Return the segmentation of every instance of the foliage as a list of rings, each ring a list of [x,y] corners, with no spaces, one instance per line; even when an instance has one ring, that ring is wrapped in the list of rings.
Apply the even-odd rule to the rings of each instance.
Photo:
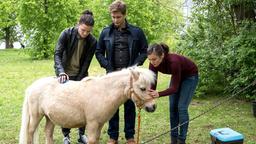
[[[128,10],[128,19],[131,23],[141,27],[145,32],[148,39],[149,43],[162,41],[166,41],[166,39],[168,39],[172,38],[175,34],[175,30],[177,26],[181,21],[180,18],[181,12],[172,7],[173,12],[166,8],[164,1],[161,3],[157,1],[153,0],[136,1],[132,0],[129,1],[127,0]],[[168,2],[168,6],[171,6],[178,3],[178,1],[165,1]]]
[[[54,46],[61,31],[65,28],[75,24],[78,16],[81,11],[81,6],[78,1],[74,0],[64,1],[66,0],[20,0],[19,3],[20,7],[19,12],[19,19],[22,29],[25,34],[31,48],[30,51],[30,55],[34,58],[39,59],[52,57],[53,53]]]
[[[80,13],[85,9],[89,9],[93,11],[95,19],[95,25],[93,33],[97,38],[103,28],[111,23],[111,18],[108,9],[109,6],[112,2],[112,0],[97,0],[93,1],[79,0],[81,1],[72,0],[67,2],[64,0],[21,0],[19,3],[20,7],[19,12],[19,20],[21,24],[23,32],[26,34],[26,38],[30,43],[29,47],[31,47],[31,54],[32,58],[48,58],[52,55],[54,46],[61,30],[67,27],[73,26],[78,18]],[[174,32],[174,30],[178,22],[176,14],[181,13],[177,10],[174,10],[172,14],[170,11],[158,5],[157,1],[153,0],[146,0],[140,1],[126,0],[128,7],[128,16],[127,18],[130,23],[140,27],[144,30],[150,42],[160,40],[164,40],[171,37]],[[177,3],[178,2],[169,1],[169,4]]]
[[[82,0],[83,2],[84,9],[89,9],[93,12],[95,21],[95,27],[94,25],[93,35],[96,35],[94,36],[99,37],[101,31],[104,27],[108,26],[111,22],[110,16],[108,11],[108,7],[112,0],[98,0],[90,1]]]
[[[97,38],[103,28],[111,23],[111,18],[108,9],[109,6],[112,2],[112,0],[102,0],[88,1],[82,0],[78,1],[72,0],[67,2],[64,0],[21,0],[19,3],[20,7],[19,12],[19,20],[21,24],[23,32],[26,34],[26,38],[30,43],[31,50],[31,54],[32,58],[47,58],[51,56],[53,52],[54,43],[55,44],[59,34],[64,28],[69,27],[74,25],[76,20],[79,18],[79,14],[85,9],[89,9],[93,11],[96,23],[94,29],[93,33]],[[149,40],[149,42],[159,40],[164,40],[174,33],[174,29],[178,22],[179,21],[173,18],[180,12],[175,9],[175,13],[171,13],[166,9],[158,5],[156,1],[152,0],[148,1],[149,0],[138,1],[126,0],[128,7],[128,15],[127,20],[131,23],[142,28],[145,32]],[[170,1],[169,4],[170,4],[175,2]]]
[[[1,0],[0,3],[0,14],[1,12],[0,19],[1,21],[0,26],[1,30],[8,27],[12,27],[16,25],[18,23],[15,21],[16,17],[16,13],[15,8],[14,6],[16,2],[15,0],[11,0],[7,1]]]
[[[161,41],[165,40],[173,35],[176,27],[180,20],[179,18],[178,18],[181,12],[173,8],[173,12],[165,8],[165,5],[160,5],[160,3],[154,0],[124,0],[127,5],[127,18],[128,22],[143,29],[150,43],[156,41]],[[95,13],[96,26],[94,29],[94,36],[98,37],[102,29],[110,24],[111,24],[111,18],[108,9],[109,5],[111,4],[113,0],[97,0],[93,1],[85,2],[85,7],[90,9]],[[174,5],[179,2],[169,1],[163,1],[169,5]]]
[[[227,90],[233,92],[231,91],[232,89],[234,93],[235,92],[239,91],[240,89],[249,85],[254,81],[256,80],[256,60],[255,62],[256,56],[256,23],[246,22],[245,21],[239,31],[239,34],[237,35],[232,36],[226,43],[225,41],[225,45],[228,50],[225,54],[225,59],[224,57],[222,63],[223,65],[225,61],[226,68],[227,67],[225,72],[227,81],[231,83],[227,86]],[[256,99],[256,90],[254,85],[250,90],[246,91],[241,94],[245,96],[245,98],[252,99]]]
[[[236,92],[248,85],[255,79],[255,62],[252,60],[256,58],[255,49],[255,21],[243,22],[248,20],[238,21],[238,20],[230,2],[231,1],[215,1],[207,0],[203,1],[199,0],[194,0],[194,7],[190,26],[185,34],[181,37],[178,49],[180,52],[193,58],[199,66],[201,81],[199,89],[200,95],[203,95],[207,93],[218,92],[225,90],[227,92]],[[256,92],[252,87],[245,92],[243,98],[253,98],[253,94],[255,96]],[[241,1],[232,1],[232,5],[237,2],[241,3]],[[247,57],[251,55],[251,58]]]
[[[17,19],[16,21],[17,13],[17,8],[15,5],[17,2],[17,0],[10,0],[6,1],[2,0],[0,2],[0,14],[1,12],[0,19],[0,40],[3,39],[5,39],[6,43],[11,45],[6,45],[8,49],[12,44],[13,42],[19,39],[17,35],[17,32],[15,28],[17,27]]]

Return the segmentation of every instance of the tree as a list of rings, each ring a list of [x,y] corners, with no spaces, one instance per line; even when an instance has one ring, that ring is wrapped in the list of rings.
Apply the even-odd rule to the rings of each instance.
[[[195,59],[199,66],[201,81],[199,89],[203,94],[211,92],[219,92],[225,90],[225,92],[231,93],[236,92],[250,84],[256,78],[256,60],[256,46],[255,42],[256,32],[255,34],[256,28],[255,16],[254,19],[251,9],[256,7],[256,2],[253,0],[194,0],[194,5],[193,14],[191,20],[191,25],[187,30],[185,36],[181,37],[178,49],[183,53],[190,56]],[[243,98],[252,98],[256,95],[256,91],[252,88],[244,92]],[[243,6],[240,12],[237,12],[233,7],[237,5]]]
[[[52,57],[55,44],[58,37],[61,31],[65,28],[70,26],[75,25],[81,11],[81,5],[79,5],[79,1],[73,0],[65,1],[67,0],[20,0],[19,3],[20,8],[19,11],[19,20],[22,27],[22,31],[24,32],[25,36],[29,43],[31,57],[37,59],[47,58]]]
[[[34,58],[47,58],[51,56],[53,52],[54,44],[55,44],[59,34],[65,27],[69,27],[74,25],[79,17],[80,13],[85,9],[89,9],[93,11],[95,19],[95,24],[93,34],[98,37],[102,29],[107,25],[111,23],[111,18],[108,9],[109,6],[112,2],[112,0],[96,0],[92,1],[82,0],[72,0],[68,1],[62,0],[20,0],[19,5],[20,5],[19,20],[21,24],[23,32],[26,34],[26,37],[30,43],[31,49],[31,56]],[[159,2],[155,0],[126,0],[128,7],[128,21],[137,26],[141,27],[145,32],[149,42],[157,41],[158,40],[165,41],[172,38],[170,37],[175,34],[175,30],[178,22],[177,15],[180,15],[178,9],[171,12],[162,5],[159,5]],[[164,0],[165,3],[171,4],[175,3],[172,1]]]
[[[17,27],[17,19],[16,21],[17,13],[17,8],[15,5],[17,2],[17,0],[10,0],[6,1],[2,0],[0,2],[0,14],[1,12],[0,19],[1,23],[0,24],[0,39],[4,39],[6,44],[6,48],[13,48],[13,42],[19,39],[18,38],[17,35],[16,37],[17,32],[15,28]]]
[[[166,0],[162,0],[161,3],[156,0],[123,0],[127,5],[127,18],[128,22],[143,29],[150,43],[156,41],[165,41],[168,39],[172,38],[172,36],[176,34],[177,27],[181,20],[180,18],[181,12],[174,8],[172,8],[180,2],[178,1]],[[99,34],[103,28],[111,23],[111,18],[108,9],[113,0],[102,0],[86,1],[84,0],[84,7],[91,9],[94,13],[95,17],[96,25],[94,29],[94,35],[99,36]],[[172,10],[165,8],[167,6],[171,6]]]
[[[235,17],[237,21],[237,22],[245,20],[251,20],[256,21],[255,17],[256,17],[255,7],[256,5],[255,6],[255,1],[249,0],[242,0],[244,1],[240,0],[235,1],[233,0],[229,0],[230,5],[231,9],[232,11],[233,9],[233,14]]]

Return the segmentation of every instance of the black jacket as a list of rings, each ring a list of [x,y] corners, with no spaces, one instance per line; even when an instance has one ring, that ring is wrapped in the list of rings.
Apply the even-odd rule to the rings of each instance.
[[[130,34],[128,35],[128,39],[129,51],[130,57],[129,66],[136,65],[142,65],[147,57],[147,53],[146,55],[148,44],[146,38],[143,32],[140,28],[134,26],[127,23],[127,29]],[[113,63],[113,45],[114,41],[113,24],[103,29],[100,35],[96,50],[96,57],[101,66],[101,67],[105,68],[107,72],[110,72],[114,70]]]
[[[77,34],[78,36],[78,29],[77,27],[73,27],[71,28],[65,29],[61,34],[55,48],[54,59],[54,64],[55,72],[57,76],[61,73],[65,72],[65,67],[67,63],[72,56],[76,47],[77,47],[78,41]],[[79,73],[77,76],[76,80],[80,80],[85,77],[88,76],[88,69],[96,49],[97,44],[97,40],[90,34],[86,37],[86,43],[84,47],[84,50],[80,59],[80,64],[81,64],[80,68]]]

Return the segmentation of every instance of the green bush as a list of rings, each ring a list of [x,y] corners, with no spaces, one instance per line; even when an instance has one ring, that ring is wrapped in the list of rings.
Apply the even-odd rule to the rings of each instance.
[[[177,50],[181,53],[190,57],[196,62],[199,68],[200,76],[200,82],[198,90],[198,96],[204,95],[207,93],[214,93],[225,92],[229,94],[232,93],[236,93],[254,81],[256,76],[256,25],[255,21],[251,21],[246,19],[239,21],[235,21],[234,17],[235,15],[230,7],[230,3],[224,1],[217,3],[209,0],[203,1],[195,0],[195,6],[191,20],[191,23],[185,34],[183,34],[177,47]],[[253,86],[243,92],[241,98],[250,99],[256,99],[256,90]]]
[[[241,27],[240,32],[238,35],[234,35],[227,41],[224,44],[227,50],[225,56],[222,60],[223,67],[226,67],[225,72],[225,76],[229,84],[226,88],[229,92],[236,92],[245,87],[249,85],[255,80],[256,76],[256,23],[248,22],[244,22]],[[256,94],[255,85],[254,87],[250,87],[249,89],[242,93],[247,99],[256,99]]]

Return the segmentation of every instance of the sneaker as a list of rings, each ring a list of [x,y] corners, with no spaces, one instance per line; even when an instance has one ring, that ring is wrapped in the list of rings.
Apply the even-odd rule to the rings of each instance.
[[[107,143],[108,144],[118,144],[118,141],[113,139],[109,139]]]
[[[126,142],[126,144],[136,144],[135,140],[132,138],[130,140],[129,138]]]
[[[69,137],[64,137],[63,140],[63,144],[70,144],[71,142]]]
[[[177,144],[177,137],[171,137],[171,144]]]
[[[182,140],[178,139],[178,144],[186,144],[185,141],[186,140]]]
[[[87,144],[88,141],[86,136],[84,135],[79,135],[78,143],[81,144]]]

